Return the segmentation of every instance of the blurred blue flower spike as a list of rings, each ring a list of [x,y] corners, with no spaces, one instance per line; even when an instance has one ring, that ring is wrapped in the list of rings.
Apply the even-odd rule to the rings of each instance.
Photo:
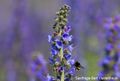
[[[47,81],[46,77],[47,77],[48,70],[47,69],[47,63],[44,58],[41,54],[37,54],[35,53],[32,58],[31,67],[31,72],[34,78],[34,81]]]
[[[119,44],[120,34],[120,30],[119,32],[120,28],[120,16],[118,21],[118,16],[117,18],[115,17],[111,18],[108,18],[104,26],[105,26],[106,32],[106,43],[105,52],[105,56],[103,60],[101,60],[101,64],[102,70],[99,72],[98,77],[99,77],[98,81],[120,81],[120,77],[119,80],[112,80],[114,79],[104,80],[100,78],[109,77],[118,77],[118,76],[120,72],[120,69],[119,71],[117,70],[119,66],[118,62],[120,59],[119,51],[120,53],[118,42]]]

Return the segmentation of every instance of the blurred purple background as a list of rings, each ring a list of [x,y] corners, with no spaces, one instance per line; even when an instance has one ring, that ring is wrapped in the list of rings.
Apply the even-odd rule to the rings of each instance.
[[[99,67],[97,66],[99,59],[103,56],[103,52],[105,41],[104,33],[103,24],[102,24],[105,18],[117,15],[119,15],[120,9],[120,0],[0,0],[0,81],[29,81],[30,77],[28,71],[32,55],[37,52],[42,53],[45,58],[47,62],[50,55],[50,51],[47,36],[52,33],[52,26],[54,23],[55,14],[63,4],[67,4],[71,6],[71,11],[69,17],[69,22],[68,24],[72,26],[72,33],[74,36],[74,44],[75,48],[73,52],[74,57],[80,61],[81,63],[86,69],[81,71],[81,75],[91,75],[95,76],[99,69]],[[49,65],[48,63],[48,67],[49,69]],[[90,67],[93,66],[92,68]]]

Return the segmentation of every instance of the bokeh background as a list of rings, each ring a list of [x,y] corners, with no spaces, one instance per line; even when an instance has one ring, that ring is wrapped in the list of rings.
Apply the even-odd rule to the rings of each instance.
[[[62,5],[67,4],[71,7],[71,11],[69,17],[69,22],[68,24],[72,26],[72,33],[74,37],[73,41],[75,47],[73,53],[74,58],[80,61],[80,63],[86,68],[80,71],[81,76],[97,76],[98,72],[100,69],[99,65],[99,61],[103,56],[104,49],[105,45],[105,34],[103,26],[103,22],[105,18],[117,15],[119,15],[120,9],[120,0],[0,0],[0,81],[30,81],[30,77],[28,74],[29,65],[31,60],[31,56],[36,53],[38,53],[42,54],[47,62],[50,55],[50,50],[47,36],[52,33],[52,26],[54,23],[55,14],[59,9]],[[48,68],[50,68],[49,63],[48,64]]]

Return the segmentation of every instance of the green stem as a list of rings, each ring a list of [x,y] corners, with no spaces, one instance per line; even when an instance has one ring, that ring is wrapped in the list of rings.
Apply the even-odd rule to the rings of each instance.
[[[63,55],[63,49],[61,49],[60,52],[60,57],[62,63]],[[61,77],[61,81],[64,81],[64,69],[63,69]]]
[[[61,77],[61,81],[64,81],[64,71],[63,69]]]
[[[62,63],[63,55],[63,49],[61,47],[60,52],[60,59]]]

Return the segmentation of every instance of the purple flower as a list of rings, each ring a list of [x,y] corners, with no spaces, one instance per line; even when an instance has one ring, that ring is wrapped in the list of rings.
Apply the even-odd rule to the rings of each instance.
[[[109,18],[107,21],[107,23],[105,23],[105,28],[107,33],[105,34],[107,34],[106,37],[107,42],[106,40],[105,56],[103,60],[101,60],[101,65],[102,69],[99,73],[98,77],[105,77],[107,75],[113,75],[109,77],[120,75],[119,74],[119,71],[117,71],[118,68],[117,61],[120,59],[118,53],[119,55],[118,49],[119,47],[117,45],[119,41],[118,38],[119,40],[119,33],[120,29],[116,24],[116,22],[114,18]],[[100,79],[99,81],[101,81]],[[115,73],[112,73],[113,72]]]
[[[53,77],[48,74],[47,77],[47,81],[56,81]]]
[[[115,69],[115,76],[119,78],[120,80],[120,56],[119,59],[114,67]]]
[[[62,48],[63,44],[62,45],[62,41],[56,41],[56,44],[57,48]]]
[[[75,61],[74,59],[70,59],[66,62],[70,65],[74,65]]]
[[[58,53],[59,52],[53,49],[51,51],[52,55],[57,55]]]
[[[73,49],[73,45],[69,45],[68,48],[71,53]]]
[[[113,49],[113,45],[110,43],[109,42],[106,46],[106,50],[112,50]]]
[[[55,45],[57,44],[52,44],[51,47],[52,45],[52,49],[59,51],[59,48]]]
[[[72,75],[75,75],[75,68],[71,68],[68,73]]]
[[[51,35],[48,35],[48,42],[50,43],[52,39]]]
[[[49,58],[50,64],[54,64],[55,62],[55,60],[53,58]]]
[[[71,54],[64,54],[65,59],[67,60],[71,58]]]
[[[65,28],[65,32],[68,33],[71,31],[71,27],[70,26],[66,26]]]
[[[103,63],[108,64],[109,64],[112,59],[111,57],[105,57],[103,61]]]
[[[64,37],[63,36],[63,40],[66,41],[72,41],[72,35]]]
[[[68,33],[64,33],[63,36],[63,38],[68,38],[69,36],[69,34]]]
[[[104,72],[99,72],[98,74],[99,78],[104,77]]]
[[[69,26],[67,26],[67,17],[69,10],[69,8],[66,4],[65,6],[61,8],[59,12],[57,13],[57,17],[56,17],[54,26],[53,27],[54,31],[53,35],[50,36],[49,34],[48,38],[48,42],[50,43],[52,51],[51,49],[52,58],[51,56],[50,61],[53,67],[53,70],[56,76],[53,76],[54,79],[55,77],[55,81],[61,81],[61,79],[65,81],[70,81],[72,76],[76,73],[75,72],[76,67],[74,65],[75,61],[76,60],[72,59],[72,52],[73,48],[71,43],[73,36],[69,34],[71,30],[71,27]],[[49,78],[50,81],[51,79],[51,77],[47,77]]]
[[[46,76],[45,76],[47,73],[47,68],[46,63],[47,63],[44,58],[41,54],[37,55],[34,55],[31,63],[31,72],[34,78],[39,80],[42,81],[46,81]]]

